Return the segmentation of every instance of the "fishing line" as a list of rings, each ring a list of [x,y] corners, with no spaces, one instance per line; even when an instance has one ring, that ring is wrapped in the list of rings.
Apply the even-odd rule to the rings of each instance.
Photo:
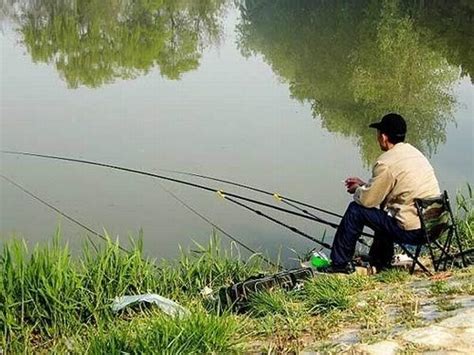
[[[160,187],[171,196],[176,200],[183,206],[199,217],[233,241],[253,254],[256,255],[271,266],[276,267],[280,270],[284,269],[281,264],[272,262],[260,253],[251,248],[227,232],[213,222],[205,216],[200,213],[170,190],[166,188],[163,184],[159,183]]]
[[[94,235],[107,242],[109,239],[103,235],[89,227],[83,223],[74,218],[67,214],[48,202],[38,196],[25,188],[11,179],[7,177],[0,173],[0,177],[16,187],[34,199],[38,201],[42,204],[53,210],[71,222],[81,227],[89,232]],[[132,252],[124,248],[117,244],[118,248],[123,251],[129,254]]]

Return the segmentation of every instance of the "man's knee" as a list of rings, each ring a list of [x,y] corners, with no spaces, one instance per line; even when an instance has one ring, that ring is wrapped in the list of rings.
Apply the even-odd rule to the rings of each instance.
[[[363,206],[361,206],[354,201],[348,205],[348,206],[344,214],[343,219],[341,222],[341,226],[345,225],[346,228],[353,224],[354,223],[359,224],[360,219],[363,215],[363,213],[361,213],[361,208],[363,208]]]
[[[352,201],[348,206],[348,207],[345,213],[347,216],[347,214],[352,215],[359,214],[362,209],[364,209],[365,208],[357,203],[358,202]]]
[[[348,221],[352,221],[355,223],[363,223],[364,225],[368,225],[368,223],[372,222],[375,217],[373,213],[375,209],[365,207],[361,205],[354,201],[349,204],[347,209],[343,217]]]

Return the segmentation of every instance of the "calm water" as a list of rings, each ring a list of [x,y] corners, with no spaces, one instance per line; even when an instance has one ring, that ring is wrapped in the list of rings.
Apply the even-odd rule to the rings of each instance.
[[[191,171],[256,185],[342,213],[349,200],[341,181],[348,175],[370,176],[370,165],[379,153],[374,132],[365,127],[388,111],[398,111],[408,118],[410,141],[430,156],[442,186],[453,194],[467,182],[474,182],[473,142],[474,84],[474,7],[465,1],[414,2],[410,1],[222,1],[218,0],[180,1],[11,1],[2,1],[1,36],[1,148],[90,159],[155,172],[160,168]],[[107,231],[124,242],[143,227],[147,252],[159,258],[175,256],[178,244],[189,246],[192,240],[205,243],[213,229],[183,207],[161,189],[158,180],[94,167],[30,158],[1,155],[1,172],[92,228]],[[293,255],[289,248],[304,251],[313,244],[209,193],[165,182],[165,186],[221,227],[254,248],[280,254],[285,259]],[[82,230],[2,180],[1,189],[0,233],[3,241],[17,233],[33,242],[49,239],[59,223],[66,238],[76,249],[85,238]],[[322,236],[325,228],[319,225],[271,213],[313,235]],[[241,192],[217,183],[205,182],[217,188]]]

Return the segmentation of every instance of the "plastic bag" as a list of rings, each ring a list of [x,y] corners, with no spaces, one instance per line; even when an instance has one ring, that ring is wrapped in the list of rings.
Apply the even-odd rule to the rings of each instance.
[[[112,305],[112,310],[115,312],[119,311],[132,304],[139,302],[144,302],[156,304],[161,310],[167,314],[172,316],[176,316],[180,317],[189,315],[189,311],[185,308],[173,301],[157,294],[144,294],[140,295],[130,295],[126,296],[116,297]]]

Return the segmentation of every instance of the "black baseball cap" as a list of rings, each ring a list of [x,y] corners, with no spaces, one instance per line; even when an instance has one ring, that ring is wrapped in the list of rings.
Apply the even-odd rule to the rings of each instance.
[[[390,114],[385,115],[380,122],[373,123],[369,125],[369,127],[378,129],[381,132],[386,134],[390,136],[400,137],[404,137],[406,135],[407,127],[406,123],[404,119],[401,115],[393,113],[388,113]]]

